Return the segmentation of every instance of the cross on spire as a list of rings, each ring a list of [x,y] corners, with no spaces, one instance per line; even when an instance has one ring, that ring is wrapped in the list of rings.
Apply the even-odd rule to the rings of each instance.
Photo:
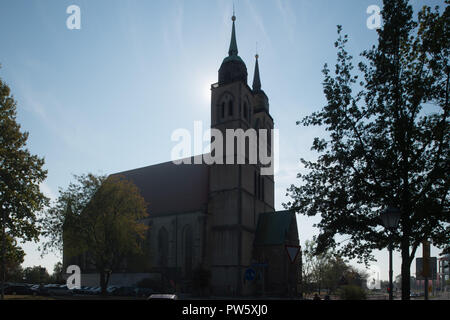
[[[258,60],[259,56],[256,52],[255,59],[256,59],[255,66],[254,76],[253,83],[253,90],[256,91],[261,91],[261,84],[260,77]]]
[[[229,56],[236,56],[238,55],[238,51],[236,38],[235,25],[236,16],[234,14],[234,9],[233,7],[233,11],[232,22],[233,20],[232,28],[232,32],[229,50]],[[234,8],[234,5],[233,6]]]

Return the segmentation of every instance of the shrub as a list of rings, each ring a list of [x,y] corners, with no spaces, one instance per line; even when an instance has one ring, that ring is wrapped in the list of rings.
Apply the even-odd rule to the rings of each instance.
[[[348,285],[340,287],[339,292],[339,296],[341,300],[365,300],[366,298],[366,294],[364,290],[361,287],[353,285]]]

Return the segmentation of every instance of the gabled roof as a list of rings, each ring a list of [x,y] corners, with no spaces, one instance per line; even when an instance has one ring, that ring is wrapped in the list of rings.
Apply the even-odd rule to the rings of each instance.
[[[279,211],[277,212],[261,213],[259,216],[255,238],[254,243],[256,246],[267,245],[280,245],[285,244],[289,237],[289,232],[292,224],[296,222],[295,213],[291,211]]]
[[[134,183],[138,188],[147,203],[150,216],[174,213],[192,212],[201,210],[204,211],[208,202],[209,172],[209,166],[205,164],[193,164],[193,157],[191,157],[191,164],[181,164],[177,165],[172,162],[168,162],[131,170],[113,174],[123,176]]]

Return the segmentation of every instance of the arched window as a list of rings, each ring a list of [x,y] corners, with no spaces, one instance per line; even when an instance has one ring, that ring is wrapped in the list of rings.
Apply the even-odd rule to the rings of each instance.
[[[183,267],[185,275],[187,278],[191,277],[192,273],[193,257],[193,236],[192,229],[190,225],[186,225],[184,228],[183,233],[183,245],[184,243],[183,252]]]
[[[228,104],[228,114],[229,116],[233,116],[233,102],[231,99]]]
[[[249,120],[248,112],[248,108],[247,103],[244,103],[244,118],[247,120]]]
[[[221,111],[220,115],[221,113],[221,116],[222,120],[225,116],[225,102],[222,102],[221,107]]]
[[[167,267],[168,265],[169,242],[169,238],[167,230],[163,227],[159,230],[158,235],[158,265],[161,267]]]

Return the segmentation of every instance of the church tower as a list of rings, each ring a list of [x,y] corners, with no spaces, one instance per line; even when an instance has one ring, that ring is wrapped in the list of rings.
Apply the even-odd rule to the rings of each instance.
[[[231,39],[227,57],[223,60],[218,73],[218,82],[211,86],[211,127],[221,131],[224,139],[224,164],[214,164],[210,167],[209,190],[208,219],[208,263],[211,269],[211,287],[214,295],[250,295],[255,291],[250,283],[244,280],[244,272],[253,263],[258,261],[253,261],[253,245],[259,213],[274,212],[274,182],[273,175],[261,175],[261,167],[260,162],[249,164],[248,143],[246,138],[246,158],[244,164],[238,164],[236,156],[227,154],[225,146],[227,141],[226,129],[241,130],[246,132],[250,129],[273,129],[273,120],[269,113],[269,104],[267,96],[261,89],[261,83],[257,55],[252,89],[247,83],[248,74],[246,65],[238,54],[235,23],[237,19],[233,14]],[[255,140],[260,141],[259,133]],[[230,159],[235,161],[230,165]],[[271,137],[268,141],[270,146]]]

